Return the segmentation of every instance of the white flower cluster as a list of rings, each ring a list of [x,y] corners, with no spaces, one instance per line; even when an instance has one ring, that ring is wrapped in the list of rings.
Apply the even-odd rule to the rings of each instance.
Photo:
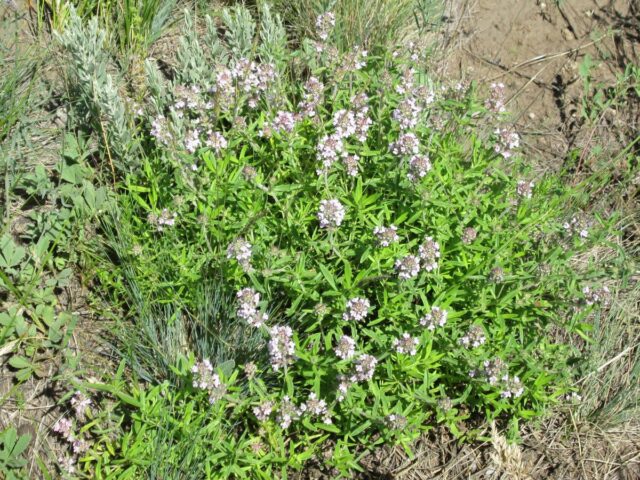
[[[372,380],[378,361],[374,356],[367,354],[362,354],[357,358],[354,368],[354,372],[350,378],[351,382],[362,382]]]
[[[395,88],[396,92],[402,95],[410,95],[413,93],[415,81],[415,69],[411,68],[405,68],[402,72],[402,77],[399,83]]]
[[[419,256],[422,262],[422,268],[428,272],[430,272],[438,268],[438,260],[441,256],[439,242],[434,241],[432,237],[426,237],[423,243],[419,247]]]
[[[199,128],[194,129],[189,131],[185,134],[184,141],[184,147],[188,152],[192,154],[196,152],[201,145],[200,134]],[[193,166],[191,170],[196,170]]]
[[[223,150],[227,148],[228,144],[226,139],[221,132],[213,132],[210,130],[206,133],[208,134],[208,138],[205,143],[206,146],[214,150],[218,154]]]
[[[359,163],[360,157],[355,154],[351,155],[347,155],[342,158],[342,161],[344,165],[348,175],[352,177],[356,177],[359,172]]]
[[[341,109],[334,113],[332,122],[335,129],[336,135],[340,138],[347,138],[355,134],[356,132],[355,116],[354,112],[349,110]]]
[[[532,197],[533,189],[535,186],[534,182],[521,181],[517,182],[516,188],[516,192],[518,196],[529,199]]]
[[[513,154],[513,150],[520,146],[520,137],[513,129],[507,128],[499,128],[494,131],[496,138],[496,142],[494,146],[494,150],[496,153],[501,155],[506,159],[510,158]]]
[[[572,219],[564,223],[563,227],[566,232],[571,235],[578,235],[579,237],[584,239],[588,237],[589,233],[589,226],[588,222],[581,218],[573,217]]]
[[[423,109],[419,107],[415,98],[411,97],[407,97],[401,101],[392,113],[392,117],[399,125],[401,130],[408,130],[416,127],[419,121],[420,115]]]
[[[76,417],[79,421],[83,421],[87,415],[87,411],[90,411],[90,407],[92,403],[91,399],[81,392],[77,390],[70,401],[71,405],[75,412]]]
[[[53,431],[59,434],[65,441],[71,445],[74,453],[76,455],[82,454],[88,450],[90,446],[88,442],[74,434],[73,429],[73,424],[71,420],[65,417],[61,417],[53,427]]]
[[[339,383],[337,390],[336,400],[341,403],[345,398],[352,383],[347,375],[339,375],[338,379]]]
[[[274,402],[270,401],[266,401],[252,408],[252,410],[258,421],[263,422],[267,421],[273,410]]]
[[[317,109],[323,101],[324,93],[324,84],[312,75],[305,83],[303,96],[301,102],[299,102],[298,107],[302,115],[311,118],[316,117],[317,113]]]
[[[459,339],[459,343],[466,348],[476,348],[482,345],[486,342],[486,339],[483,328],[478,325],[472,325],[464,336]]]
[[[332,422],[331,416],[328,411],[326,401],[322,399],[318,399],[316,394],[312,392],[309,396],[306,402],[301,404],[299,410],[299,414],[306,414],[312,417],[318,417],[322,416],[323,423],[327,424],[331,424]]]
[[[157,231],[161,232],[167,227],[173,227],[177,218],[177,212],[171,212],[166,208],[161,211],[161,213],[159,216],[155,214],[151,213],[147,216],[147,219],[150,224],[155,226]]]
[[[270,357],[271,365],[274,371],[277,371],[282,368],[293,362],[295,351],[295,345],[293,341],[293,330],[288,326],[275,326],[270,329],[270,340],[268,346]]]
[[[229,108],[236,99],[236,91],[246,96],[248,106],[253,109],[257,108],[260,95],[265,93],[273,83],[276,77],[276,70],[274,64],[264,63],[257,63],[246,58],[240,58],[231,68],[221,65],[217,66],[215,86],[210,91],[215,97],[217,105],[225,109]]]
[[[294,114],[290,112],[284,111],[278,111],[271,125],[272,130],[279,133],[285,132],[288,133],[292,133],[295,128],[296,123],[296,119]]]
[[[346,310],[343,314],[343,320],[348,321],[361,321],[365,319],[369,313],[369,309],[372,307],[368,299],[358,297],[354,297],[347,302],[346,306]]]
[[[475,228],[471,227],[466,227],[463,231],[461,238],[462,242],[467,245],[471,244],[477,237],[478,232]]]
[[[409,171],[407,174],[408,179],[414,182],[418,181],[426,176],[428,172],[432,169],[432,164],[431,164],[429,156],[425,154],[420,154],[418,155],[412,155],[409,160]]]
[[[432,88],[427,85],[421,85],[415,89],[413,93],[418,102],[422,102],[423,105],[429,105],[433,103],[436,99],[436,93]],[[424,108],[423,106],[419,108]]]
[[[502,377],[503,389],[500,394],[502,398],[517,398],[521,396],[524,392],[524,388],[518,376],[510,376],[507,374]]]
[[[172,108],[178,118],[183,118],[185,111],[194,111],[200,109],[202,106],[202,102],[200,96],[201,93],[200,88],[194,85],[189,87],[182,85],[177,85],[173,91],[175,99]]]
[[[401,49],[394,50],[391,56],[395,59],[407,59],[414,63],[419,61],[421,55],[423,55],[427,50],[425,42],[417,42],[411,41],[402,45]]]
[[[393,224],[388,227],[380,226],[376,226],[373,231],[374,236],[375,235],[378,245],[383,247],[387,247],[396,242],[399,241],[399,237],[397,233],[397,227]]]
[[[300,413],[297,407],[291,400],[289,396],[284,396],[280,404],[277,416],[277,421],[281,428],[284,429],[288,429],[292,422],[300,418]]]
[[[582,401],[582,397],[579,393],[575,392],[571,392],[559,397],[563,400],[570,403],[578,403]]]
[[[330,12],[325,12],[317,17],[316,22],[316,31],[318,36],[322,41],[326,41],[328,39],[329,35],[335,26],[336,19],[334,13]]]
[[[419,273],[421,268],[428,272],[430,272],[438,268],[438,258],[440,258],[440,247],[438,242],[434,241],[432,237],[426,237],[424,241],[419,247],[418,252],[418,256],[409,254],[395,261],[395,267],[401,280],[405,280],[415,278]]]
[[[401,156],[415,155],[419,154],[420,144],[419,140],[415,134],[411,132],[401,133],[397,140],[390,145],[390,150],[394,155]]]
[[[404,96],[392,113],[392,117],[398,124],[404,135],[409,130],[414,128],[419,124],[424,108],[435,101],[435,94],[432,88],[426,85],[415,86],[415,70],[412,68],[405,68],[402,72],[402,78],[395,88],[396,92]],[[412,153],[417,154],[418,152],[409,141],[414,139],[411,137],[402,138],[402,134],[398,141],[391,146],[391,151],[397,155],[408,155]]]
[[[363,49],[359,46],[355,46],[351,51],[344,55],[342,63],[338,70],[337,75],[340,76],[346,73],[350,72],[354,72],[360,70],[366,66],[366,59],[368,55],[368,51]]]
[[[335,348],[334,351],[337,356],[343,360],[351,359],[355,354],[355,350],[356,344],[354,340],[350,337],[346,335],[342,335]]]
[[[258,308],[260,301],[260,294],[251,288],[247,287],[237,292],[236,296],[238,301],[238,308],[236,312],[237,317],[246,321],[250,326],[258,328],[265,324],[268,319],[268,314],[259,312]]]
[[[389,428],[397,430],[402,430],[406,427],[407,423],[407,419],[405,416],[393,413],[389,415],[385,418],[385,423]]]
[[[433,331],[438,327],[443,327],[447,323],[448,311],[435,306],[433,306],[430,313],[428,313],[420,319],[420,325],[427,328],[428,330]]]
[[[499,357],[492,360],[485,360],[483,363],[483,371],[481,372],[488,384],[501,389],[500,394],[501,398],[519,398],[524,392],[524,388],[518,376],[511,376],[508,372],[508,367]],[[473,378],[477,377],[479,372],[475,370],[469,371],[469,376]]]
[[[506,111],[505,102],[505,85],[502,83],[492,83],[490,86],[490,96],[485,101],[485,107],[490,111],[494,113],[503,113]]]
[[[215,373],[211,362],[207,359],[201,360],[203,361],[198,362],[191,368],[191,372],[193,375],[193,387],[207,391],[209,395],[209,402],[212,404],[218,401],[226,394],[227,388],[217,373]]]
[[[163,115],[158,115],[152,122],[151,127],[150,134],[160,143],[164,145],[169,145],[173,140],[173,136],[170,130],[169,122],[167,120]]]
[[[276,420],[282,429],[287,429],[295,421],[299,420],[304,414],[312,419],[322,417],[323,424],[332,424],[331,414],[328,410],[326,401],[318,398],[314,392],[309,394],[307,401],[302,403],[299,407],[295,405],[289,396],[284,396],[281,402],[278,411]],[[272,410],[272,403],[268,401],[269,412],[265,417],[263,409],[258,407],[254,408],[254,413],[261,422],[261,418],[267,419]]]
[[[217,103],[223,108],[227,108],[231,106],[235,99],[235,93],[234,78],[230,69],[225,66],[219,65],[216,70],[216,77],[215,86],[211,89],[211,93],[215,94]]]
[[[359,157],[355,154],[349,159],[344,142],[347,138],[354,138],[361,142],[365,141],[372,122],[368,115],[368,97],[363,92],[351,98],[353,110],[341,109],[334,112],[332,122],[335,132],[324,136],[320,139],[316,148],[317,156],[322,166],[315,171],[319,176],[328,173],[332,166],[341,157],[347,168],[347,173],[352,176],[356,176]]]
[[[317,150],[317,154],[322,166],[315,171],[319,176],[328,173],[333,164],[340,158],[346,156],[346,152],[342,138],[338,134],[324,135],[319,141],[316,150]]]
[[[332,229],[340,226],[345,216],[345,210],[342,204],[336,199],[332,199],[328,200],[322,200],[317,214],[319,222],[321,228],[328,228]]]
[[[420,260],[417,256],[409,254],[401,258],[396,260],[395,267],[398,272],[398,277],[402,280],[407,280],[413,278],[417,276],[420,270]]]
[[[251,271],[251,266],[250,262],[252,253],[252,245],[242,237],[238,237],[227,247],[227,259],[235,259],[241,266],[245,272]]]
[[[608,305],[610,301],[611,293],[607,285],[597,289],[593,289],[588,286],[585,286],[582,291],[585,299],[586,304],[590,306],[596,304]]]
[[[237,81],[238,88],[245,94],[249,96],[248,104],[250,108],[256,108],[258,100],[260,94],[267,91],[276,77],[276,70],[274,65],[266,63],[257,63],[241,57],[235,64],[231,70],[231,77]]]
[[[361,354],[355,361],[352,371],[349,375],[340,375],[338,378],[339,382],[337,396],[337,401],[342,402],[345,398],[351,385],[360,382],[365,382],[371,380],[373,377],[378,361],[374,356],[367,354]]]
[[[404,332],[401,337],[393,340],[393,346],[397,353],[413,356],[417,353],[417,348],[420,342],[418,338],[413,337],[408,333]]]
[[[493,386],[497,385],[499,381],[507,372],[507,365],[501,358],[496,358],[492,360],[486,360],[483,362],[484,370],[484,375],[488,383]]]

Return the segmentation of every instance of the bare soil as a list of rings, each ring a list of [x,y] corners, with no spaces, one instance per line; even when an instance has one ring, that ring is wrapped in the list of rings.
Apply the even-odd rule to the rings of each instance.
[[[512,114],[517,129],[522,135],[528,153],[540,168],[556,169],[563,167],[557,158],[564,158],[574,148],[588,153],[596,145],[613,152],[621,150],[638,129],[640,114],[637,96],[631,93],[626,104],[606,109],[593,122],[585,119],[583,113],[583,99],[595,94],[594,84],[600,85],[600,91],[606,92],[629,65],[637,65],[640,52],[640,1],[633,0],[452,0],[447,8],[448,28],[444,43],[445,55],[440,66],[443,75],[455,79],[464,78],[488,85],[494,82],[504,82],[509,96],[507,107]],[[589,89],[579,71],[587,62],[594,64],[589,73],[592,80]]]

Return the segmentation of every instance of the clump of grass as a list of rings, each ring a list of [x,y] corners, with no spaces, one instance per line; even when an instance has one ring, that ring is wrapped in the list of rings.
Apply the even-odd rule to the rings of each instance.
[[[636,283],[616,295],[616,299],[608,313],[595,320],[592,342],[587,351],[588,355],[581,367],[585,373],[578,383],[583,400],[576,407],[576,414],[580,419],[593,422],[605,430],[638,418],[640,391],[640,328],[635,320],[639,307],[640,291]]]

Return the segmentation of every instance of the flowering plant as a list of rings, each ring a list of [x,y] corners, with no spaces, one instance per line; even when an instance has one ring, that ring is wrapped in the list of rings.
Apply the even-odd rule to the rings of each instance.
[[[219,61],[196,83],[183,72],[182,83],[161,85],[138,119],[146,152],[141,168],[128,173],[123,195],[129,208],[118,216],[136,243],[136,255],[122,254],[147,298],[166,305],[179,293],[181,310],[191,314],[198,311],[198,285],[216,275],[236,304],[231,319],[258,339],[256,350],[215,359],[203,342],[187,340],[196,357],[176,353],[172,359],[191,394],[200,395],[233,437],[237,424],[262,447],[250,454],[275,463],[293,451],[289,466],[299,466],[312,454],[331,449],[323,462],[344,472],[356,467],[358,449],[389,441],[407,442],[437,423],[444,423],[458,436],[463,422],[472,437],[474,424],[486,418],[516,422],[533,416],[568,390],[570,348],[555,340],[553,329],[584,336],[587,325],[581,320],[602,298],[584,287],[569,263],[572,256],[598,240],[598,228],[574,228],[567,205],[573,193],[555,179],[531,179],[525,163],[518,155],[519,137],[505,122],[502,87],[495,87],[486,103],[468,86],[438,82],[428,75],[416,52],[371,54],[359,48],[340,53],[331,44],[332,15],[320,16],[317,35],[295,52],[278,55],[238,56],[230,33],[226,43],[214,37]],[[146,281],[145,275],[162,265],[162,282]],[[206,327],[185,333],[185,338],[210,335]],[[288,81],[289,76],[303,77],[300,83]]]

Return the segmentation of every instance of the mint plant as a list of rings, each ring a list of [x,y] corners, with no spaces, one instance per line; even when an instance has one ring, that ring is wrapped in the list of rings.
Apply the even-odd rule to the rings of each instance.
[[[157,92],[136,115],[142,153],[122,175],[116,208],[103,227],[112,251],[98,266],[97,277],[105,295],[117,299],[140,329],[129,341],[158,351],[154,356],[132,346],[125,354],[138,376],[161,387],[151,387],[152,405],[138,388],[132,394],[101,385],[123,402],[124,439],[101,434],[87,458],[87,468],[102,468],[104,475],[128,468],[150,470],[154,453],[144,447],[157,435],[167,435],[189,454],[168,453],[162,468],[191,467],[195,479],[231,475],[267,478],[279,469],[298,468],[318,454],[329,471],[346,475],[357,467],[361,451],[386,442],[408,443],[420,433],[442,422],[456,435],[472,437],[483,420],[510,422],[513,427],[535,416],[570,390],[572,349],[557,334],[587,336],[586,315],[604,299],[606,292],[575,270],[571,257],[601,240],[608,222],[590,218],[583,228],[572,227],[578,197],[556,178],[534,178],[518,153],[519,138],[505,119],[499,84],[485,103],[471,86],[444,83],[430,76],[417,48],[406,52],[369,52],[357,47],[341,53],[331,44],[333,23],[329,12],[318,19],[318,35],[288,52],[276,16],[265,15],[259,29],[247,11],[239,7],[224,13],[225,37],[202,40],[188,31],[180,53],[186,68],[174,83],[164,82],[149,62],[150,92]],[[202,316],[203,286],[213,284],[222,303]],[[238,328],[232,342],[216,336],[224,324]],[[199,438],[194,446],[183,443],[175,424]],[[205,67],[189,61],[191,51],[212,62]],[[126,460],[103,464],[100,451]],[[141,449],[131,456],[132,443]],[[171,431],[159,430],[168,421]]]

